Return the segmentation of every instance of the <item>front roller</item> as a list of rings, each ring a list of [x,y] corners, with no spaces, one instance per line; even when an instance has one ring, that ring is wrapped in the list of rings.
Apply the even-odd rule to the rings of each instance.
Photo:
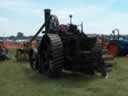
[[[63,46],[61,39],[59,36],[60,35],[54,34],[45,34],[42,39],[39,50],[39,70],[38,68],[39,72],[40,72],[48,76],[49,77],[56,77],[60,76],[63,68],[64,61]]]

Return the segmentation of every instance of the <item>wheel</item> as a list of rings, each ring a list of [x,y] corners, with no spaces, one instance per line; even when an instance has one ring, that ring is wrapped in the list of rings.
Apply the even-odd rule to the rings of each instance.
[[[39,50],[40,58],[40,67],[39,71],[42,73],[43,73],[49,77],[56,77],[60,76],[62,71],[64,60],[63,49],[63,45],[61,40],[59,36],[55,34],[46,34],[48,35],[44,35],[42,40],[41,43]]]
[[[100,44],[96,44],[94,48],[93,49],[93,57],[94,55],[93,59],[94,57],[93,61],[95,64],[95,70],[96,72],[100,72],[103,77],[106,77],[108,72],[112,70],[112,63],[115,63],[113,62],[114,60],[114,59],[112,55],[109,55],[105,53],[103,53],[103,50]]]
[[[38,69],[37,67],[39,63],[38,56],[38,50],[35,48],[31,48],[29,52],[29,57],[30,67],[35,70]]]
[[[120,51],[119,47],[117,47],[119,46],[115,44],[111,44],[109,45],[108,46],[108,53],[113,56],[115,57],[119,55]]]
[[[92,51],[93,52],[92,55],[93,53],[92,57],[93,55],[93,60],[92,60],[95,64],[95,71],[101,73],[101,74],[104,78],[107,74],[106,69],[106,64],[104,63],[104,59],[102,57],[103,53],[102,55],[102,47],[100,43],[98,42],[97,41]]]

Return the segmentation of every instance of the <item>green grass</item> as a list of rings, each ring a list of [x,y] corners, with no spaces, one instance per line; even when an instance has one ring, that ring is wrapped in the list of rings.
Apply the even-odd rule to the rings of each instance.
[[[0,96],[128,96],[128,57],[124,57],[118,58],[116,59],[117,63],[114,67],[113,70],[114,71],[110,73],[109,79],[104,79],[97,76],[97,77],[88,78],[87,76],[78,75],[76,74],[64,75],[64,77],[60,79],[55,80],[51,80],[46,77],[41,75],[36,72],[32,71],[29,66],[28,63],[20,63],[16,62],[12,54],[10,54],[12,58],[12,60],[1,62],[0,63]]]

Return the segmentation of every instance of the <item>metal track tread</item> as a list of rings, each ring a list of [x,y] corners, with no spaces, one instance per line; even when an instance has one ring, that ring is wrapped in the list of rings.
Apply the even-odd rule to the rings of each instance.
[[[47,34],[43,37],[45,38],[46,36],[49,40],[50,42],[49,46],[50,44],[50,51],[49,56],[50,54],[50,59],[48,59],[49,61],[48,60],[49,65],[48,63],[48,69],[46,71],[48,72],[45,72],[48,77],[52,77],[52,78],[60,76],[63,68],[64,59],[63,50],[63,45],[60,37],[58,36],[60,35],[54,34],[49,34],[51,33]],[[44,62],[41,62],[42,65]],[[43,46],[45,46],[44,44]],[[42,59],[41,57],[40,59]]]
[[[108,53],[103,52],[103,50],[100,44],[98,43],[96,43],[95,47],[93,48],[95,49],[93,49],[97,59],[96,61],[98,65],[97,65],[98,69],[98,71],[100,71],[103,76],[106,76],[108,74],[106,73],[112,71],[112,67],[113,63],[116,63],[112,61],[114,61],[114,60],[113,56],[106,54]],[[99,58],[99,59],[98,60],[98,58]],[[100,64],[98,64],[98,63],[99,63]]]

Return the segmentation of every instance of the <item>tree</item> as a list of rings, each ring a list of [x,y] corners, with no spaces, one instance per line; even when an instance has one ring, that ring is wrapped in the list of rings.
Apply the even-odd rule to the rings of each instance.
[[[18,32],[16,37],[18,38],[16,39],[22,39],[24,37],[24,33],[20,32]]]
[[[15,36],[11,35],[13,36],[7,37],[10,38],[8,39],[15,40]]]

